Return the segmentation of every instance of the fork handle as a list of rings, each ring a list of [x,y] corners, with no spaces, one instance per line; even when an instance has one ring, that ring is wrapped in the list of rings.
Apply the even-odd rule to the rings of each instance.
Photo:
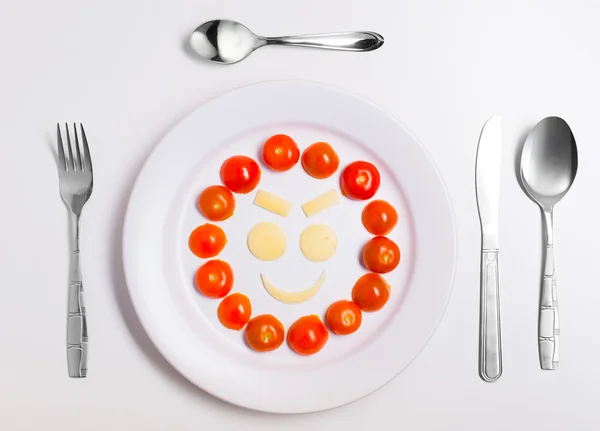
[[[67,343],[67,356],[69,377],[76,378],[83,378],[87,376],[88,342],[87,320],[83,297],[83,290],[79,243],[79,215],[71,214],[72,236],[72,250],[70,262],[70,280],[68,294]]]

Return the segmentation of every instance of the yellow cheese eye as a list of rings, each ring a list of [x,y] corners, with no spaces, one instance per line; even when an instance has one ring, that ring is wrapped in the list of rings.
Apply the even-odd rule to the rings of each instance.
[[[270,222],[260,222],[251,229],[248,235],[248,247],[251,253],[257,258],[261,260],[268,261],[276,260],[284,254],[286,247],[286,238],[285,233],[281,227],[274,223]]]
[[[329,226],[322,224],[315,224],[309,226],[302,231],[300,238],[300,248],[305,257],[311,261],[316,262],[322,262],[331,258],[335,253],[338,243],[336,234]]]

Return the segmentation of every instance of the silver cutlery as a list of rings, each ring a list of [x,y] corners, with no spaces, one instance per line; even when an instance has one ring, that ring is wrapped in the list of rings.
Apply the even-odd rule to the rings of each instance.
[[[495,381],[502,375],[502,354],[499,286],[499,270],[498,261],[499,255],[498,222],[499,191],[501,159],[501,117],[492,117],[486,122],[480,136],[477,153],[476,164],[476,194],[482,233],[481,275],[480,282],[480,316],[479,373],[481,378],[489,383]]]
[[[571,187],[575,178],[578,165],[578,156],[576,143],[570,128],[563,119],[556,117],[547,117],[540,121],[529,134],[522,150],[520,165],[520,181],[526,193],[542,210],[545,230],[545,250],[543,261],[544,272],[541,288],[538,333],[538,344],[540,365],[543,370],[556,370],[559,363],[559,346],[560,330],[554,260],[553,215],[554,206],[561,200]]]
[[[60,127],[57,123],[59,186],[61,198],[69,210],[70,216],[71,242],[70,277],[68,295],[67,346],[68,373],[71,378],[87,377],[88,343],[88,333],[86,311],[83,299],[83,290],[80,257],[80,218],[83,207],[91,195],[93,186],[93,177],[92,164],[86,135],[83,127],[80,123],[81,139],[81,145],[75,123],[73,127],[74,143],[71,139],[68,125],[65,123],[66,139],[66,152],[64,147]]]
[[[382,46],[384,42],[383,37],[376,33],[368,31],[332,33],[277,37],[265,37],[256,35],[243,25],[237,22],[229,20],[213,20],[205,23],[196,28],[190,36],[190,45],[197,54],[206,59],[223,64],[231,64],[239,62],[248,56],[255,50],[266,45],[279,45],[298,46],[349,51],[372,51]]]

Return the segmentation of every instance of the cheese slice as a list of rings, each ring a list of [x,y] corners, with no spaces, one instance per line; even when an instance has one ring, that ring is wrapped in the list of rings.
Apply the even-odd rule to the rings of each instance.
[[[323,271],[317,281],[309,288],[299,292],[290,292],[277,288],[271,283],[267,279],[264,274],[261,274],[261,279],[266,290],[272,297],[279,301],[287,304],[291,304],[303,302],[313,297],[321,288],[325,280],[325,272]]]
[[[281,216],[286,217],[290,212],[292,208],[292,203],[285,200],[275,195],[264,190],[259,190],[254,200],[254,204],[268,211],[272,212]]]
[[[284,230],[273,222],[260,222],[251,229],[248,235],[247,244],[250,251],[256,258],[265,261],[272,261],[277,259],[284,254],[286,247],[286,238]]]
[[[302,205],[302,209],[307,217],[310,217],[322,211],[340,203],[340,196],[337,190],[333,189]]]
[[[322,262],[327,260],[332,257],[335,253],[338,245],[338,241],[335,232],[330,227],[323,224],[314,224],[304,229],[300,236],[300,248],[305,257],[311,261],[316,262]]]

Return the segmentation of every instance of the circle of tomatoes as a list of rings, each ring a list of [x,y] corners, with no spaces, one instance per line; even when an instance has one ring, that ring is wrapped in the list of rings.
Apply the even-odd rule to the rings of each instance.
[[[346,300],[338,300],[330,305],[327,310],[325,318],[331,331],[339,335],[347,335],[356,332],[362,324],[362,313],[360,307],[352,301]]]
[[[226,187],[218,185],[214,185],[206,188],[200,195],[198,201],[198,206],[203,215],[208,219],[212,221],[222,221],[227,219],[233,215],[235,208],[235,200],[232,192]]]
[[[317,142],[306,148],[302,154],[302,165],[305,171],[311,176],[318,179],[324,179],[332,176],[337,170],[339,166],[339,158],[337,154],[329,144],[324,142]]]
[[[207,223],[194,229],[190,235],[188,243],[190,249],[198,258],[209,258],[214,257],[220,253],[226,245],[227,241],[226,235],[222,229],[214,224]]]
[[[246,326],[245,333],[245,340],[249,347],[258,352],[265,352],[274,350],[281,346],[285,338],[285,332],[283,324],[274,316],[269,314],[264,314],[255,317],[250,320]]]
[[[236,193],[245,194],[249,193],[256,188],[261,178],[261,171],[257,162],[251,158],[246,156],[239,155],[228,158],[222,165],[220,172],[222,182],[228,189]]]
[[[387,302],[390,296],[390,289],[389,285],[379,274],[373,273],[369,273],[360,277],[355,284],[352,290],[352,300],[362,311],[369,312],[380,310]]]
[[[264,143],[262,151],[262,156],[265,163],[268,167],[277,172],[283,172],[293,168],[299,160],[300,156],[300,152],[296,143],[291,137],[283,134],[279,134],[271,137]]]
[[[398,214],[392,205],[385,201],[381,200],[374,200],[366,205],[362,212],[361,220],[364,226],[368,232],[374,235],[380,236],[389,234],[395,227],[398,221]]]
[[[234,293],[224,298],[219,305],[217,311],[220,322],[229,329],[236,330],[240,330],[247,324],[251,317],[252,309],[250,301],[248,297],[240,293]]]
[[[393,241],[386,237],[382,236],[378,236],[373,238],[364,245],[362,256],[365,267],[371,271],[377,273],[387,273],[395,269],[399,264],[401,256],[399,248]]]
[[[299,354],[305,356],[314,354],[320,351],[326,343],[329,337],[327,329],[325,325],[317,315],[308,315],[300,318],[293,323],[289,329],[287,338],[290,348]]]
[[[380,174],[376,167],[371,163],[363,161],[356,161],[349,164],[342,173],[341,180],[341,189],[343,194],[349,198],[356,200],[367,200],[374,196],[380,185]]]
[[[210,298],[221,298],[227,295],[232,289],[234,280],[232,268],[227,262],[220,260],[209,260],[198,269],[195,276],[195,282],[197,290],[204,295]]]

